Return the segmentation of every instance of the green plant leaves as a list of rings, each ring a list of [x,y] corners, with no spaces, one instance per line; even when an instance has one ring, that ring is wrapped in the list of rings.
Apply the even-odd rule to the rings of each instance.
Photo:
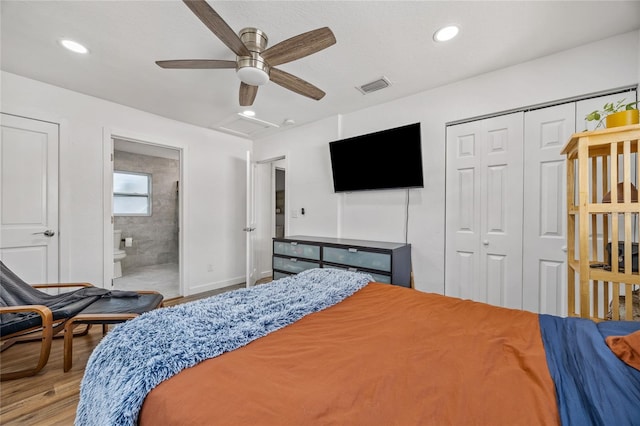
[[[638,101],[630,103],[625,106],[625,110],[631,110],[636,109],[635,107],[639,102]]]
[[[637,101],[625,104],[623,102],[627,99],[622,99],[615,103],[611,102],[605,103],[601,110],[596,110],[586,115],[585,118],[586,121],[596,121],[602,119],[608,115],[624,110],[631,110],[635,109],[639,102]]]
[[[598,110],[594,111],[585,116],[585,120],[590,121],[600,120],[601,116]]]

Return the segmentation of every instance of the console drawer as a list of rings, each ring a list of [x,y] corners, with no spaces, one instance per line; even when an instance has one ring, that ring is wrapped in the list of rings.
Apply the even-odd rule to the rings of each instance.
[[[387,253],[383,253],[366,251],[353,248],[346,248],[324,247],[323,252],[323,262],[335,263],[357,267],[372,269],[388,272],[391,272],[391,254]]]
[[[300,243],[296,242],[288,242],[274,241],[273,250],[274,254],[278,254],[286,256],[316,260],[320,260],[320,246]]]
[[[342,267],[334,265],[325,265],[324,268],[330,268],[342,270],[346,270],[352,272],[360,272],[364,274],[368,274],[373,277],[374,281],[382,283],[391,284],[391,276],[372,272],[364,270],[360,270],[357,268],[346,267]]]
[[[273,280],[277,280],[283,278],[285,278],[290,276],[292,275],[284,273],[277,271],[273,271]]]
[[[285,258],[273,256],[273,269],[276,270],[276,269],[296,274],[308,269],[319,268],[319,263],[315,262],[311,262],[294,258]]]

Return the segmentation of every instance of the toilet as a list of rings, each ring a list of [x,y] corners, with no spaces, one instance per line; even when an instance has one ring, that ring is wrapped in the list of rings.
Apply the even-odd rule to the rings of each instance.
[[[114,273],[113,278],[118,278],[122,276],[121,260],[125,258],[126,254],[125,250],[120,249],[120,245],[122,237],[122,230],[114,230],[114,249],[113,253],[114,257]]]

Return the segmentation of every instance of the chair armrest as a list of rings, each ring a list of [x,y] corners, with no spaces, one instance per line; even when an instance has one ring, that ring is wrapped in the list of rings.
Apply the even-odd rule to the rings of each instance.
[[[15,305],[17,306],[0,307],[0,314],[27,312],[36,312],[41,316],[42,320],[43,338],[52,338],[53,334],[53,315],[51,310],[47,306],[41,305]],[[23,333],[29,330],[21,330],[2,337],[3,340]]]
[[[14,306],[0,307],[0,313],[36,312],[42,317],[41,332],[41,339],[40,354],[37,366],[31,369],[26,369],[7,373],[3,373],[0,377],[2,381],[35,375],[38,372],[45,366],[49,358],[54,333],[53,316],[52,311],[47,307],[43,305],[18,305]],[[21,338],[40,327],[32,327],[32,328],[16,331],[1,337],[2,342],[1,349],[4,350],[21,340]]]
[[[80,287],[93,287],[93,285],[88,283],[53,283],[51,284],[33,284],[32,287],[37,288],[59,288]]]
[[[47,306],[41,305],[15,305],[17,306],[0,307],[0,314],[10,313],[29,312],[35,312],[39,314],[43,319],[43,325],[47,320],[50,324],[53,318],[52,311]]]

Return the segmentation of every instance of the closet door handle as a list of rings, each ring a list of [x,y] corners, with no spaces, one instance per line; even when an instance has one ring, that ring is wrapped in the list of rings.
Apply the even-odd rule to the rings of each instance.
[[[490,245],[489,244],[489,240],[483,240],[482,244],[486,246]]]
[[[567,246],[564,246],[560,249],[564,252],[567,252]]]

